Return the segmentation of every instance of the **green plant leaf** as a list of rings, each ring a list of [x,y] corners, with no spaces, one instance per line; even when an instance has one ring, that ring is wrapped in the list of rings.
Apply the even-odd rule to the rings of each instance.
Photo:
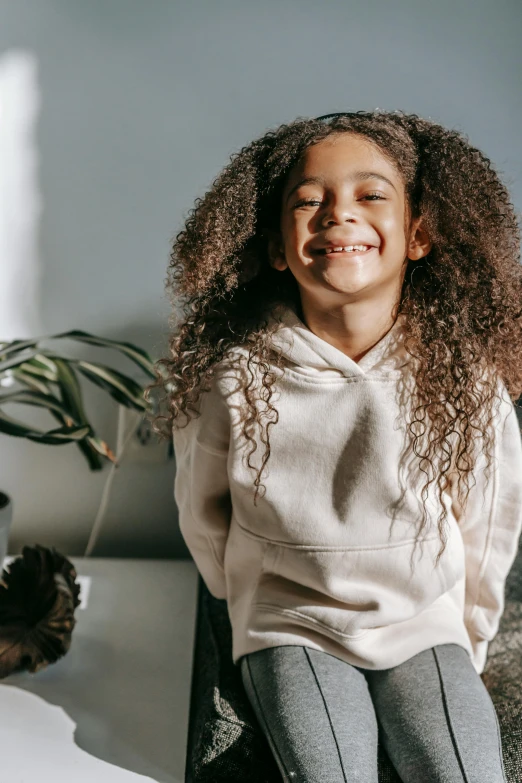
[[[35,347],[41,338],[33,338],[29,340],[16,340],[8,342],[3,344],[1,350],[1,356],[8,356],[26,349]]]
[[[81,423],[73,419],[70,410],[59,400],[51,394],[44,394],[33,391],[24,391],[20,390],[0,396],[0,405],[7,403],[21,403],[44,407],[69,431],[73,425]],[[92,470],[99,470],[104,466],[99,456],[101,454],[115,463],[116,458],[109,446],[93,434],[88,436],[83,440],[78,440],[77,445],[86,458]],[[18,434],[23,437],[22,433],[13,431],[13,424],[15,420],[5,417],[8,421],[9,430],[8,434]],[[44,441],[61,445],[64,441],[60,438],[58,442],[54,436],[52,441]],[[92,432],[92,428],[87,421],[83,421],[87,428],[86,432]],[[33,438],[33,440],[42,441],[41,437]],[[17,423],[18,431],[21,423]]]
[[[102,338],[80,330],[72,330],[67,332],[54,335],[50,339],[57,339],[66,338],[102,347],[112,348],[121,352],[134,362],[150,376],[155,378],[155,374],[153,370],[154,364],[148,353],[142,349],[128,342],[118,341],[106,338]]]
[[[62,399],[73,414],[75,419],[79,423],[89,424],[84,408],[81,388],[77,377],[70,363],[63,359],[59,359],[55,357],[53,361],[56,365],[58,378],[57,382],[59,386]],[[103,455],[114,462],[116,458],[109,446],[96,436],[91,425],[91,435],[77,444],[88,461],[91,469],[96,470],[101,469],[102,465],[99,455]]]
[[[77,442],[77,445],[83,455],[87,461],[89,468],[93,471],[97,471],[103,469],[103,463],[99,456],[96,449],[94,449],[91,443],[91,436],[87,436],[86,438]],[[61,417],[59,413],[52,411],[49,412],[61,423],[65,423],[63,417]]]
[[[70,412],[77,423],[88,423],[87,417],[84,408],[81,389],[75,373],[69,362],[56,356],[53,361],[56,366],[57,374],[57,382],[63,402]]]
[[[69,330],[71,331],[50,335],[41,336],[30,340],[17,340],[4,344],[0,350],[0,357],[8,357],[21,351],[33,348],[43,341],[58,339],[69,339],[93,345],[115,349],[123,353],[150,376],[155,379],[155,374],[153,369],[154,365],[153,361],[147,352],[140,348],[128,342],[109,339],[96,336],[81,330]],[[2,370],[2,366],[0,362],[0,371]]]
[[[62,427],[54,430],[45,431],[29,427],[23,423],[9,416],[3,412],[0,412],[0,432],[17,437],[23,437],[37,442],[58,445],[81,440],[90,433],[90,426],[85,426]]]
[[[43,354],[37,353],[34,358],[19,366],[23,371],[37,377],[42,377],[52,382],[57,382],[57,369],[55,363]]]
[[[44,407],[63,425],[70,427],[81,422],[73,420],[69,409],[53,395],[50,388],[43,382],[17,370],[13,374],[17,380],[30,386],[33,391],[25,391],[19,390],[0,396],[0,404],[10,402],[29,404]],[[86,438],[77,442],[78,447],[87,460],[91,470],[101,470],[104,465],[98,453],[104,453],[106,457],[110,455],[99,446],[99,439],[88,435]]]
[[[50,394],[43,393],[36,391],[19,390],[5,394],[0,395],[0,406],[9,403],[21,403],[41,407],[58,412],[63,416],[69,418],[71,424],[75,423],[77,424],[86,422],[75,422],[71,416],[68,408],[57,398]]]
[[[88,420],[80,421],[77,416],[72,417],[72,411],[63,403],[64,395],[62,395],[62,401],[56,399],[51,390],[44,382],[16,370],[13,374],[20,383],[25,383],[31,388],[32,392],[19,390],[0,396],[0,405],[4,402],[14,402],[40,406],[48,409],[58,422],[66,426],[82,423],[89,424]],[[93,435],[78,442],[78,447],[87,459],[91,470],[101,470],[103,464],[98,454],[102,454],[114,462],[116,458],[107,444]]]
[[[100,457],[98,450],[93,448],[93,440],[91,436],[87,436],[84,440],[79,441],[77,445],[87,461],[89,468],[93,471],[102,470],[104,466],[104,463]]]
[[[144,398],[142,387],[131,378],[106,366],[80,360],[74,362],[82,374],[94,383],[104,389],[115,399],[122,405],[139,410],[148,410],[150,406]]]
[[[60,423],[70,426],[74,423],[89,425],[92,433],[82,441],[78,441],[78,446],[88,462],[91,470],[100,470],[103,466],[100,455],[115,463],[117,458],[109,445],[103,440],[97,437],[87,418],[83,404],[81,386],[69,361],[55,356],[52,361],[46,357],[42,357],[45,361],[38,364],[36,377],[19,369],[13,371],[13,375],[21,382],[30,386],[31,392],[18,390],[0,397],[0,405],[3,400],[7,402],[23,402],[48,408],[50,412]],[[60,392],[61,400],[55,397],[49,385],[39,378],[43,366],[45,373],[51,364],[54,368],[54,373],[50,376],[57,385]]]
[[[21,356],[17,354],[8,358],[4,359],[0,361],[0,374],[13,367],[16,367],[28,361],[37,355],[39,353],[36,351],[32,351],[30,352],[26,352]]]
[[[56,367],[56,361],[63,361],[70,365],[76,366],[81,373],[94,383],[107,391],[122,405],[140,410],[150,410],[150,404],[145,400],[143,387],[132,378],[107,366],[87,361],[61,357],[54,354],[45,352],[41,355],[46,359],[51,360]]]
[[[111,461],[111,462],[116,463],[117,459],[115,454],[105,441],[93,436],[89,436],[87,439],[92,446],[97,452],[105,457]]]
[[[44,377],[52,381],[56,380],[56,368],[53,362],[41,353],[34,352],[30,355],[25,355],[21,357],[13,357],[0,363],[0,375],[12,367],[20,367],[26,372],[36,376]]]
[[[12,371],[12,375],[17,382],[26,386],[35,391],[38,391],[43,394],[48,394],[52,393],[48,385],[43,381],[29,373],[24,372],[23,365],[19,368],[17,368]]]
[[[9,343],[0,343],[0,377],[4,372],[12,376],[18,383],[27,387],[0,396],[0,404],[10,402],[28,404],[46,408],[49,412],[62,426],[54,430],[44,431],[34,427],[30,427],[0,411],[0,432],[18,437],[24,437],[37,442],[59,445],[75,441],[93,471],[103,468],[102,456],[116,464],[116,456],[107,443],[96,436],[87,418],[83,403],[81,387],[72,365],[92,382],[104,389],[120,404],[143,412],[150,408],[150,404],[145,400],[143,387],[130,377],[111,368],[97,363],[63,357],[36,347],[41,340],[66,338],[104,347],[110,347],[121,351],[149,375],[155,379],[152,360],[146,352],[129,343],[100,338],[79,330],[71,331],[30,340],[16,340]],[[51,384],[57,384],[61,399],[55,396]]]

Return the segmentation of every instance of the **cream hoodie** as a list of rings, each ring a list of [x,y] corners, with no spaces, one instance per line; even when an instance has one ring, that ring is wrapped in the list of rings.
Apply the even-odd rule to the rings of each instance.
[[[514,406],[501,382],[502,400],[495,426],[495,461],[486,494],[481,453],[464,517],[457,506],[454,479],[445,494],[448,521],[446,549],[436,569],[433,563],[441,545],[436,520],[441,507],[432,482],[428,499],[429,525],[418,533],[423,511],[418,490],[425,484],[423,473],[416,493],[413,467],[407,488],[398,467],[407,431],[397,401],[402,379],[408,380],[409,357],[402,346],[402,317],[358,363],[308,329],[291,308],[279,306],[272,315],[281,325],[272,342],[286,356],[283,374],[273,365],[277,378],[273,402],[280,419],[269,428],[271,455],[260,479],[267,490],[253,503],[255,473],[245,462],[252,445],[242,437],[239,410],[242,398],[237,375],[245,371],[246,348],[238,347],[219,364],[209,392],[203,392],[197,405],[201,415],[172,433],[177,467],[174,488],[182,535],[211,594],[226,601],[233,631],[233,659],[236,665],[243,654],[278,645],[302,645],[324,651],[362,668],[381,669],[397,666],[419,652],[438,644],[455,643],[466,649],[478,674],[484,670],[489,642],[495,637],[504,608],[505,580],[513,564],[522,527],[522,441]],[[249,457],[257,471],[266,450],[256,429],[257,450]],[[402,489],[407,492],[397,508]]]

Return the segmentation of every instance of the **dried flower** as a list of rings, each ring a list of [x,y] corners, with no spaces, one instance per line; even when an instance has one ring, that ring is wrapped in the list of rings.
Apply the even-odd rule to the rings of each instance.
[[[24,546],[21,555],[4,568],[0,582],[0,678],[4,678],[15,672],[23,670],[35,672],[55,662],[67,652],[70,646],[72,631],[75,625],[74,611],[79,604],[80,585],[76,582],[77,574],[71,562],[55,550],[38,545],[32,547]]]

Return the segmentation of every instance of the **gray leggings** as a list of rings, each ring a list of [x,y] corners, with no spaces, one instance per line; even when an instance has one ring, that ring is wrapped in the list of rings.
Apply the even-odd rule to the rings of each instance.
[[[398,666],[382,670],[368,670],[351,665],[327,653],[300,646],[279,646],[255,652],[240,658],[240,670],[247,695],[270,746],[285,783],[378,783],[377,749],[379,737],[403,783],[506,783],[500,733],[496,711],[488,691],[465,649],[457,644],[443,644],[424,650]]]

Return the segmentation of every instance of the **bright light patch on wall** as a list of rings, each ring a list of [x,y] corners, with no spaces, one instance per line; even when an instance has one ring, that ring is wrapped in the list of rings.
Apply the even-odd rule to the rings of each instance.
[[[37,59],[29,52],[11,49],[0,56],[0,341],[37,336],[41,333],[40,302],[40,268],[38,248],[38,228],[41,211],[41,200],[37,182],[38,160],[36,145],[36,123],[40,105],[40,99],[37,80]]]

